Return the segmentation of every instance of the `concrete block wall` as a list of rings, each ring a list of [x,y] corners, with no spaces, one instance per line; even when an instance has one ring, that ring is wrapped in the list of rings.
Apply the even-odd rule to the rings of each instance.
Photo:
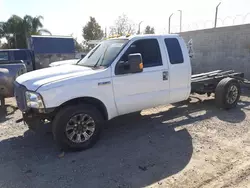
[[[237,71],[244,72],[247,79],[250,79],[250,24],[245,24],[247,25],[242,25],[209,29],[203,30],[192,31],[180,33],[180,34],[184,39],[187,43],[191,38],[193,41],[193,48],[195,55],[191,60],[192,64],[193,73],[199,73],[216,70],[217,69],[228,70],[233,69]]]

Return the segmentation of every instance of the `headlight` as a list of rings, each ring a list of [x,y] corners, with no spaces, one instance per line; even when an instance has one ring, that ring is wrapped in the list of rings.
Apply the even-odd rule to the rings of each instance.
[[[42,109],[44,108],[44,106],[42,98],[40,95],[40,94],[34,92],[26,91],[25,96],[26,94],[26,100],[27,106],[31,108]]]

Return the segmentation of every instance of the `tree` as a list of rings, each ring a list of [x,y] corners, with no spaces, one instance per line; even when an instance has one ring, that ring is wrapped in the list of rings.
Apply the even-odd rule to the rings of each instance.
[[[102,39],[104,35],[102,29],[101,31],[101,26],[99,25],[94,17],[90,17],[90,21],[83,27],[83,37],[86,41],[93,40],[98,40]]]
[[[52,34],[47,30],[42,28],[43,26],[42,22],[40,21],[44,18],[41,16],[34,17],[27,15],[23,17],[25,18],[22,18],[16,15],[12,15],[6,22],[1,22],[0,25],[0,38],[6,37],[5,38],[7,39],[8,45],[10,48],[27,48],[27,38],[31,36],[32,35],[42,35],[43,33]]]
[[[144,33],[145,34],[155,34],[155,32],[154,27],[150,27],[149,25],[147,26],[146,27]]]
[[[4,29],[5,25],[4,22],[0,22],[0,38],[3,38],[5,34]]]
[[[99,25],[94,17],[90,17],[90,19],[87,24],[83,27],[83,37],[85,40],[85,45],[84,45],[87,51],[88,51],[94,47],[94,45],[90,44],[88,44],[88,41],[93,40],[100,40],[102,39],[104,35],[103,30],[102,30],[100,25]]]
[[[76,38],[74,39],[75,49],[77,52],[83,52],[84,48],[83,50],[83,45],[78,42]]]
[[[43,28],[43,24],[42,24],[41,20],[45,19],[41,16],[32,17],[28,15],[26,15],[23,20],[24,25],[27,30],[28,34],[33,35],[38,35],[47,34],[51,35],[51,32],[46,29]]]
[[[115,20],[114,27],[113,25],[110,29],[110,33],[111,37],[112,35],[116,35],[120,36],[130,34],[135,34],[135,24],[131,21],[129,19],[127,16],[128,15],[123,14],[116,19],[118,20]]]
[[[1,43],[1,40],[0,43],[0,49],[8,49],[9,47],[7,43]]]

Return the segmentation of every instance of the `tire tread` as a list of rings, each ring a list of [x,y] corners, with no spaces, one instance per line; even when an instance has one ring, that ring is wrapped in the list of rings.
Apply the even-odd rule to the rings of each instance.
[[[218,83],[218,84],[215,90],[215,99],[216,105],[218,108],[229,109],[230,109],[236,106],[240,96],[240,85],[236,79],[228,77],[223,79]],[[230,104],[226,103],[226,98],[227,86],[228,88],[230,84],[235,84],[237,86],[239,93],[239,95],[236,101],[232,104]]]
[[[101,130],[101,124],[103,120],[103,118],[100,112],[93,105],[87,104],[77,104],[79,105],[74,105],[66,106],[59,111],[56,115],[53,121],[52,126],[52,131],[54,139],[58,145],[59,146],[64,150],[79,151],[87,149],[91,147],[96,143],[99,138],[99,137]],[[74,143],[70,143],[63,131],[65,120],[70,118],[73,114],[80,111],[84,112],[89,113],[94,120],[96,125],[97,132],[95,132],[93,136],[85,143],[81,144],[78,145]]]

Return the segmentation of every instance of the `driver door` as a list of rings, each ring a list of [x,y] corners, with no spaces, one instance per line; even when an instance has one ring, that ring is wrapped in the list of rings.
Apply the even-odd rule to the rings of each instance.
[[[160,105],[161,104],[167,104],[169,100],[169,81],[166,75],[168,68],[166,64],[167,63],[163,63],[159,43],[157,38],[146,38],[148,39],[137,40],[131,43],[125,52],[119,60],[116,65],[121,62],[128,61],[128,55],[135,53],[140,53],[142,57],[143,65],[143,71],[139,73],[132,73],[122,74],[114,71],[113,80],[113,88],[115,100],[119,115],[125,114]]]

